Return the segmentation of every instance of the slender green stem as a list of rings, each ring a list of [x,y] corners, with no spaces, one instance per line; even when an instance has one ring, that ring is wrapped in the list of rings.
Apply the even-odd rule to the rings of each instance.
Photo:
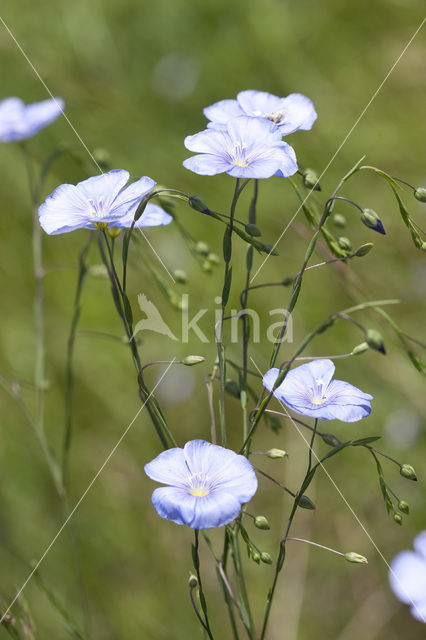
[[[242,619],[250,640],[256,640],[256,634],[252,615],[245,582],[239,545],[238,532],[238,521],[236,530],[227,534],[231,536],[232,556],[238,583],[241,601],[240,609],[241,608]]]
[[[193,550],[193,554],[194,566],[197,576],[199,593],[201,605],[204,615],[204,625],[201,619],[200,620],[210,639],[210,640],[214,640],[213,634],[212,634],[209,621],[208,616],[207,606],[202,584],[200,568],[199,549],[199,530],[195,528],[195,536]]]

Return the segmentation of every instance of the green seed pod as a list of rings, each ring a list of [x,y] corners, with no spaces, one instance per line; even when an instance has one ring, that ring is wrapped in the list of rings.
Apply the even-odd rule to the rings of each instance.
[[[269,530],[270,528],[268,521],[265,516],[256,516],[254,520],[254,525],[258,528],[264,530]]]
[[[303,495],[302,495],[298,503],[300,507],[306,509],[311,510],[315,510],[315,508],[316,508],[314,504],[307,496]]]
[[[261,557],[261,556],[257,551],[253,550],[252,550],[250,554],[252,560],[258,564],[260,563]]]
[[[368,254],[373,247],[373,243],[366,243],[362,245],[356,250],[355,255],[358,257],[362,257]]]
[[[400,513],[395,513],[393,517],[394,520],[397,524],[401,526],[403,521],[402,517]]]
[[[200,241],[196,243],[195,250],[198,254],[204,256],[208,256],[208,255],[210,251],[209,246],[205,243],[201,241]]]
[[[346,237],[339,237],[338,240],[338,244],[340,247],[342,249],[346,251],[351,251],[352,249],[352,245],[350,240]]]
[[[414,197],[421,202],[426,202],[426,188],[420,187],[414,191]]]
[[[269,553],[265,552],[263,552],[260,554],[260,558],[263,563],[268,564],[272,564],[272,559]]]
[[[187,366],[193,366],[197,364],[205,361],[205,358],[201,356],[193,355],[189,355],[191,356],[187,356],[182,360],[182,364],[186,365]]]
[[[287,452],[281,449],[275,448],[271,448],[266,454],[268,458],[275,459],[283,458],[287,456]]]
[[[180,284],[186,284],[187,282],[187,275],[185,271],[178,269],[177,269],[172,272],[172,274],[176,282]]]
[[[417,481],[417,477],[414,469],[412,466],[407,464],[403,464],[400,469],[400,473],[404,478],[409,479],[415,481]]]
[[[310,189],[314,188],[314,190],[321,191],[321,188],[318,182],[318,177],[316,172],[312,169],[305,169],[303,173],[303,182],[306,187]]]
[[[377,330],[373,329],[368,329],[366,332],[366,341],[369,347],[380,352],[385,355],[386,351],[383,340],[382,335]]]
[[[403,513],[407,515],[409,514],[409,506],[407,502],[403,500],[400,500],[398,504],[398,509]]]
[[[342,214],[336,213],[332,216],[332,222],[339,228],[345,228],[347,223],[346,218]]]
[[[293,278],[291,277],[285,277],[281,282],[282,286],[286,286],[284,287],[290,286],[293,282]]]
[[[351,563],[362,564],[368,564],[368,559],[363,556],[355,552],[348,552],[344,554],[344,559],[349,562]]]
[[[324,442],[330,446],[334,447],[338,446],[342,443],[341,442],[335,435],[329,433],[323,434],[322,438]]]

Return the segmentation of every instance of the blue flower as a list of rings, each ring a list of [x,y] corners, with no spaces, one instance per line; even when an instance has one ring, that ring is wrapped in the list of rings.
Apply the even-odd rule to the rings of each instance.
[[[403,602],[411,605],[411,612],[414,617],[421,622],[426,623],[426,531],[424,531],[416,537],[413,544],[415,551],[403,551],[394,558],[390,565],[389,578],[391,587],[397,598]]]
[[[222,100],[204,109],[204,114],[211,122],[208,126],[220,128],[232,118],[243,115],[267,119],[276,125],[283,137],[299,129],[310,130],[317,117],[313,104],[310,99],[303,95],[297,93],[291,94],[284,98],[281,98],[269,93],[252,90],[248,90],[239,93],[236,100]]]
[[[332,379],[335,369],[333,362],[328,359],[318,359],[297,367],[288,372],[282,383],[274,390],[274,395],[296,413],[326,420],[338,419],[347,422],[355,422],[369,415],[371,411],[371,404],[372,396],[363,392],[347,382]],[[268,371],[263,378],[263,384],[271,392],[280,370],[273,368]]]
[[[243,116],[229,120],[222,130],[208,129],[194,135],[186,137],[184,141],[186,148],[199,154],[185,160],[183,164],[186,168],[202,175],[213,175],[225,172],[232,176],[239,178],[266,178],[276,175],[284,178],[294,174],[298,170],[294,149],[281,140],[281,134],[271,121]]]
[[[194,529],[207,529],[225,525],[238,516],[242,505],[250,500],[257,490],[257,479],[252,466],[246,458],[228,449],[200,440],[191,440],[183,448],[173,448],[163,452],[145,466],[145,473],[153,480],[168,485],[154,490],[152,497],[152,503],[159,516],[180,524],[185,524]]]
[[[137,181],[124,188],[129,179],[129,173],[124,170],[114,170],[85,180],[76,185],[64,184],[58,187],[45,201],[39,208],[40,225],[49,234],[58,234],[82,228],[92,229],[101,223],[105,223],[109,227],[122,228],[131,226],[136,209],[142,197],[151,191],[156,183],[151,178],[144,176]],[[144,212],[135,225],[139,227],[165,225],[171,222],[172,217],[156,205],[149,203]]]
[[[41,129],[47,126],[59,117],[63,111],[64,107],[64,101],[59,98],[50,99],[27,105],[26,106],[20,98],[11,97],[0,102],[0,142],[8,142],[24,140],[34,135]]]

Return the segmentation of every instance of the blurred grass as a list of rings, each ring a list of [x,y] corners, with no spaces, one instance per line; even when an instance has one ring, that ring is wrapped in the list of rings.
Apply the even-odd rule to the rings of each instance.
[[[276,0],[208,3],[162,0],[156,2],[48,0],[2,3],[2,16],[54,95],[65,98],[68,117],[89,149],[107,149],[113,166],[126,168],[135,176],[148,174],[162,184],[201,194],[214,209],[227,210],[233,186],[228,176],[204,178],[183,170],[183,137],[205,127],[201,107],[250,87],[282,95],[298,91],[313,99],[319,116],[312,132],[297,132],[290,137],[301,163],[322,171],[423,18],[424,4],[419,0],[311,3]],[[91,639],[137,638],[175,640],[199,635],[186,591],[191,533],[157,517],[150,504],[151,485],[141,468],[159,449],[147,416],[142,414],[75,515],[91,615]],[[270,639],[301,640],[328,636],[338,640],[420,638],[424,630],[394,598],[387,584],[387,568],[326,477],[321,475],[315,488],[316,516],[302,512],[296,520],[295,533],[344,550],[352,549],[369,556],[369,567],[346,566],[330,555],[294,544],[281,579],[270,630]],[[365,173],[348,186],[347,196],[378,211],[388,232],[385,238],[366,230],[343,205],[353,246],[372,240],[376,248],[353,269],[314,271],[307,277],[294,320],[295,344],[331,311],[351,304],[354,282],[372,298],[401,298],[401,307],[392,309],[393,318],[408,332],[424,340],[425,257],[412,246],[386,184]],[[7,600],[28,575],[30,559],[38,558],[62,522],[62,513],[34,436],[11,399],[0,393],[2,411],[0,521],[1,596]],[[424,128],[426,34],[421,31],[321,181],[324,193],[328,195],[348,168],[366,152],[368,162],[419,185],[426,183]],[[71,499],[77,500],[139,407],[132,367],[126,347],[117,342],[81,337],[76,343],[75,430],[71,468]],[[31,220],[21,155],[13,145],[2,145],[0,156],[2,210],[0,225],[1,372],[10,380],[28,381],[32,378],[34,343],[32,312]],[[338,376],[375,395],[373,416],[359,424],[330,426],[340,438],[383,435],[382,448],[424,472],[424,381],[406,359],[393,335],[383,326],[388,356],[369,353],[356,360],[338,362]],[[365,453],[354,449],[330,461],[329,471],[387,559],[403,548],[409,548],[415,534],[426,527],[424,488],[402,480],[392,465],[386,467],[394,489],[411,504],[412,513],[398,529],[384,511],[373,466]],[[59,449],[63,425],[64,358],[76,278],[76,257],[86,238],[83,232],[44,239],[45,263],[71,266],[46,275],[46,323],[48,376],[52,385],[47,398],[47,431],[53,446]],[[209,422],[203,376],[210,371],[216,354],[212,344],[177,345],[151,333],[142,347],[145,360],[179,357],[192,352],[206,355],[206,366],[168,372],[159,394],[180,443],[192,437],[209,437]],[[191,315],[204,306],[214,312],[213,296],[220,294],[220,269],[212,276],[202,274],[174,228],[149,230],[149,238],[169,268],[183,268],[190,274],[189,285],[178,289],[190,293]],[[65,156],[55,165],[44,195],[63,182],[74,182],[97,172],[63,118],[30,142],[38,159],[64,141],[74,146],[85,166]],[[3,98],[14,94],[29,102],[46,98],[45,90],[5,30],[0,27],[0,65]],[[69,539],[64,532],[40,569],[47,584],[81,621],[80,605]],[[265,241],[273,242],[299,205],[289,185],[277,179],[260,184],[259,220]],[[80,329],[122,334],[105,279],[90,276],[84,292]],[[290,502],[264,480],[250,511],[265,513],[274,525],[271,533],[255,532],[260,545],[273,554]],[[305,447],[287,424],[278,437],[263,429],[258,439],[263,450],[278,445],[290,451],[289,461],[267,465],[296,488]],[[261,274],[265,282],[296,273],[306,241],[300,238],[302,216],[279,245],[280,257],[270,259]],[[59,619],[33,581],[25,593],[38,627],[37,638],[68,638]],[[135,250],[128,288],[134,304],[140,290],[156,301],[173,330],[179,331],[179,315],[162,299]],[[339,325],[312,344],[311,355],[346,353],[362,339],[354,327]],[[212,221],[182,206],[177,213],[194,235],[220,254],[221,229]],[[214,573],[207,569],[207,592],[218,636],[229,637]],[[248,567],[258,616],[261,612],[272,568]],[[267,290],[251,297],[259,311],[284,306],[288,292]],[[261,369],[268,367],[269,343],[253,346],[252,356]],[[236,431],[230,440],[239,443],[239,402],[228,400]],[[410,209],[424,227],[424,208],[407,194]],[[236,266],[244,261],[244,247],[236,243]],[[213,315],[199,324],[211,335]],[[155,260],[149,247],[139,244],[142,255]],[[381,326],[377,317],[369,313],[370,325]],[[157,372],[149,371],[149,383],[154,386]],[[91,264],[100,263],[93,247]],[[248,204],[242,199],[241,218]]]

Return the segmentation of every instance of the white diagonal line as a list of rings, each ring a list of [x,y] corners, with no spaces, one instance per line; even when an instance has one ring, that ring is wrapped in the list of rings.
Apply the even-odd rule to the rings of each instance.
[[[138,229],[145,240],[167,273],[174,283],[176,284],[176,281],[172,274],[171,274],[169,270],[148,238],[143,231],[141,227],[138,227]]]
[[[426,619],[410,597],[405,588],[379,548],[366,528],[332,477],[321,461],[316,452],[312,449],[312,453],[319,465],[348,508],[359,525],[362,529],[390,572],[406,594],[415,610],[422,620],[426,623]],[[286,415],[290,420],[300,436],[306,444],[308,448],[310,448],[310,444],[303,434],[299,426],[292,418],[283,402],[275,396],[273,396],[277,399]],[[262,377],[263,375],[261,371],[250,355],[251,361]]]
[[[324,169],[318,178],[317,183],[321,180],[351,135],[382,88],[421,29],[426,21],[426,17],[425,17],[409,40],[400,54],[387,73],[385,77],[371,97],[350,129]],[[272,248],[250,280],[250,284],[252,283],[259,273],[270,256],[284,236],[287,231],[292,224],[306,202],[314,190],[313,187],[308,193],[284,229]]]
[[[36,68],[31,61],[21,45],[16,38],[9,27],[0,15],[0,21],[16,45],[28,64],[47,92],[58,107],[66,121],[85,150],[101,173],[104,173],[91,152],[65,113],[63,109],[54,96]]]
[[[141,406],[113,448],[110,452],[97,472],[61,526],[56,534],[52,539],[30,573],[25,581],[20,588],[12,601],[2,615],[0,619],[0,625],[8,614],[15,603],[18,599],[25,588],[38,569],[57,540],[81,504],[119,446],[131,428],[150,398],[164,378],[171,366],[177,358],[173,358],[164,372],[145,401]]]

